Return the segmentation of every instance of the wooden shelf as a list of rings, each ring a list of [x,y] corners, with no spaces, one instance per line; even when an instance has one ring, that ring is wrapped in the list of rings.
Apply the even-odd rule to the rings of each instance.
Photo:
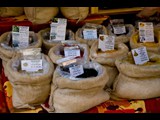
[[[140,11],[144,8],[142,7],[125,8],[121,8],[113,9],[108,9],[102,10],[97,7],[91,7],[90,10],[90,14],[102,14],[111,15],[122,14],[126,14],[135,13]]]

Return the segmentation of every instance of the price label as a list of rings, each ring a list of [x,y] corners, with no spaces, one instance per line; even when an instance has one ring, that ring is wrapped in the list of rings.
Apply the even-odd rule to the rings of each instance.
[[[93,39],[97,39],[97,29],[84,29],[83,32],[84,39],[88,39],[86,40]]]
[[[35,72],[39,70],[43,69],[42,63],[42,59],[39,59],[35,60],[21,60],[21,69],[26,71],[29,72]]]
[[[76,57],[80,56],[80,49],[68,49],[64,50],[65,57],[69,57],[70,56]]]
[[[153,23],[151,22],[140,22],[138,23],[139,29],[139,34],[140,42],[154,42],[154,32]]]
[[[115,25],[117,26],[113,26],[113,30],[114,34],[122,34],[126,33],[126,27],[123,25]]]
[[[102,35],[100,33],[99,37],[99,41],[98,48],[99,48],[103,51],[112,50],[114,50],[115,38],[114,36]]]
[[[146,47],[142,47],[134,49],[131,50],[132,54],[133,57],[136,65],[144,64],[145,63],[149,61],[149,58],[147,52]]]
[[[84,70],[82,65],[77,65],[73,67],[69,67],[69,69],[71,76],[75,77],[80,75],[84,73]]]
[[[56,40],[60,41],[65,40],[66,33],[67,19],[59,18],[54,18],[54,19],[50,25],[51,26],[50,35],[50,40],[55,41]]]
[[[17,26],[13,25],[12,28],[12,43],[13,47],[18,48],[27,48],[29,45],[29,27],[27,26]]]

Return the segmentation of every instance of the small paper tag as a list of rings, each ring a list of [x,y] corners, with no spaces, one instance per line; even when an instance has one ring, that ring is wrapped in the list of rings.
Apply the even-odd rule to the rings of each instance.
[[[134,49],[131,50],[132,54],[133,57],[136,65],[144,64],[145,63],[149,61],[149,58],[147,52],[146,47],[142,47]]]
[[[80,56],[80,49],[68,49],[64,51],[65,57],[71,56],[76,57]]]
[[[50,23],[51,28],[50,33],[50,40],[55,41],[55,40],[59,40],[60,41],[65,40],[66,30],[67,23],[67,19],[61,18],[54,18],[51,24]]]
[[[21,60],[21,69],[26,71],[29,72],[35,72],[39,70],[43,69],[42,63],[42,59],[39,59],[35,60]]]
[[[75,77],[80,75],[84,73],[83,66],[81,65],[77,65],[73,67],[69,67],[69,69],[71,76]]]
[[[97,29],[84,29],[83,32],[84,39],[88,39],[86,40],[93,39],[97,39]]]
[[[80,56],[80,50],[78,46],[73,46],[69,47],[64,47],[64,53],[65,57],[67,57],[71,56],[76,57]]]
[[[138,23],[139,29],[139,34],[140,42],[154,42],[154,32],[153,23],[151,22],[140,22]]]
[[[114,50],[115,38],[114,36],[102,35],[101,33],[99,36],[99,40],[98,49],[99,47],[102,51],[113,50]]]
[[[126,27],[123,25],[115,25],[114,27],[113,25],[113,30],[114,34],[122,34],[126,33]]]
[[[13,25],[12,28],[12,43],[13,47],[18,48],[27,48],[29,45],[29,27],[27,26],[17,26]]]

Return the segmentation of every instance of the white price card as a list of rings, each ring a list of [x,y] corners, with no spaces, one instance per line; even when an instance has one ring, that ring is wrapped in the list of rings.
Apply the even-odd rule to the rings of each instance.
[[[42,70],[43,68],[42,63],[42,59],[38,59],[36,60],[21,60],[21,69],[26,71],[29,72],[35,72],[39,70]]]
[[[114,50],[115,38],[114,36],[106,35],[104,35],[100,34],[99,37],[99,41],[98,48],[102,50],[102,51],[113,50]]]
[[[80,49],[65,49],[64,52],[65,57],[67,57],[71,56],[76,57],[80,56]]]
[[[149,58],[147,52],[146,47],[142,47],[134,49],[131,50],[132,54],[133,57],[136,65],[140,65],[145,63],[149,61]]]
[[[154,42],[154,32],[153,23],[151,22],[140,22],[138,23],[139,31],[139,36],[140,42]]]
[[[77,66],[69,67],[70,74],[73,78],[74,77],[78,76],[84,73],[84,70],[82,65],[75,65]]]
[[[61,18],[54,18],[51,24],[49,25],[51,26],[50,33],[50,40],[55,41],[56,40],[60,41],[65,40],[66,33],[67,19]]]
[[[114,24],[113,29],[114,34],[122,34],[126,33],[126,27],[123,25],[115,25]]]
[[[84,29],[83,32],[84,39],[90,40],[91,39],[97,39],[97,29]]]
[[[29,27],[27,26],[19,26],[13,25],[12,28],[12,43],[13,47],[18,48],[27,48],[29,45]]]

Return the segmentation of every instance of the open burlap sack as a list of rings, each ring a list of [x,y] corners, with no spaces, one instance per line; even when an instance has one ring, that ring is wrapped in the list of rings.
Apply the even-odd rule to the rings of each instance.
[[[97,33],[99,38],[99,34],[103,34],[106,35],[107,34],[107,30],[105,26],[96,24],[88,23],[86,23],[83,27],[78,29],[76,32],[75,36],[76,40],[77,41],[81,43],[83,43],[87,44],[90,48],[94,42],[98,40],[98,38],[96,39],[90,39],[88,40],[84,39],[83,35],[83,31],[85,28],[89,29],[87,28],[92,28],[97,29]]]
[[[76,113],[84,111],[93,107],[109,99],[109,95],[107,91],[106,93],[103,89],[106,83],[108,82],[109,78],[105,68],[97,63],[97,64],[88,63],[88,66],[92,64],[97,71],[98,71],[98,75],[97,77],[83,78],[68,79],[71,77],[66,77],[59,75],[62,74],[58,72],[58,69],[60,68],[57,67],[54,73],[53,80],[52,79],[51,93],[49,101],[49,105],[51,110],[56,113]]]
[[[38,36],[42,39],[42,44],[44,48],[44,49],[48,50],[52,47],[62,42],[60,41],[49,41],[50,39],[50,28],[46,28],[46,29],[41,30],[38,32]],[[66,40],[75,40],[75,35],[73,31],[69,29],[67,29],[66,32]]]
[[[43,24],[48,22],[54,17],[58,14],[59,10],[59,8],[57,7],[24,7],[24,11],[26,16],[28,20],[32,22],[34,24]]]
[[[52,47],[49,51],[48,55],[54,64],[57,64],[57,60],[64,58],[64,56],[60,54],[60,50],[62,49],[62,45],[60,44],[55,45],[57,46]],[[79,47],[81,47],[79,48],[83,50],[83,54],[82,59],[85,61],[89,61],[89,49],[87,45],[85,44],[78,44]]]
[[[42,104],[48,97],[50,93],[51,86],[50,85],[51,82],[54,69],[54,67],[51,61],[47,55],[42,54],[43,67],[43,71],[39,73],[27,73],[24,71],[19,70],[20,68],[20,63],[21,57],[18,55],[7,62],[6,69],[8,72],[8,78],[13,88],[13,98],[12,96],[13,106],[16,108],[33,108],[34,110],[34,106]]]
[[[18,48],[14,48],[9,45],[9,44],[11,37],[11,32],[7,32],[3,33],[0,37],[0,58],[6,61],[10,59],[16,55],[19,50]],[[29,36],[33,38],[33,42],[29,44],[29,47],[27,48],[37,48],[41,47],[42,43],[41,37],[40,39],[37,35],[38,34],[31,31],[29,33]]]
[[[16,16],[14,17],[18,16],[23,15],[24,11],[24,8],[22,7],[0,7],[0,17],[12,17]]]
[[[116,79],[115,82],[113,86],[113,90],[112,94],[113,94],[118,97],[120,98],[131,99],[146,99],[158,97],[160,96],[160,77],[153,77],[141,78],[137,78],[129,77],[120,73]]]
[[[60,7],[60,8],[62,15],[68,19],[77,19],[78,21],[77,22],[84,20],[88,15],[89,13],[89,7]]]
[[[139,78],[140,77],[150,77],[159,76],[160,74],[160,55],[154,53],[148,52],[149,61],[146,63],[142,65],[135,65],[134,61],[132,57],[132,54],[130,53],[127,54],[129,55],[122,57],[124,58],[118,59],[117,59],[115,63],[119,71],[120,72],[130,77],[135,77]]]
[[[129,49],[128,48],[124,43],[115,44],[115,49],[113,50],[108,51],[104,52],[98,51],[98,41],[95,41],[91,47],[90,50],[90,59],[97,62],[101,64],[109,65],[110,66],[115,66],[115,63],[116,59],[120,58],[128,54]]]
[[[130,39],[130,46],[132,49],[144,46],[146,47],[147,51],[156,53],[160,54],[160,29],[154,29],[154,34],[156,42],[139,42],[139,32],[138,31],[133,34],[132,35]]]
[[[125,24],[126,30],[126,34],[121,35],[117,35],[113,33],[111,25],[109,25],[107,26],[108,34],[114,36],[115,36],[115,43],[121,43],[121,42],[125,43],[129,42],[131,36],[135,31],[135,29],[133,25],[131,24]]]

